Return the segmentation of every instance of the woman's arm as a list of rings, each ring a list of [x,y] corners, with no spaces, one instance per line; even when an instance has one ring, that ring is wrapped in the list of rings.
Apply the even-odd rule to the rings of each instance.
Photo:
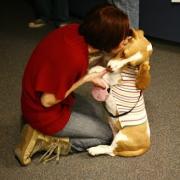
[[[79,87],[84,84],[88,82],[92,82],[94,84],[103,88],[107,88],[106,87],[102,80],[102,76],[108,71],[104,70],[103,71],[99,73],[95,73],[87,74],[79,80],[73,84],[69,90],[65,93],[65,97],[63,98],[65,98],[69,95]],[[57,99],[54,94],[50,93],[43,93],[41,97],[41,103],[44,107],[48,107],[47,108],[52,106],[61,102],[62,100]]]

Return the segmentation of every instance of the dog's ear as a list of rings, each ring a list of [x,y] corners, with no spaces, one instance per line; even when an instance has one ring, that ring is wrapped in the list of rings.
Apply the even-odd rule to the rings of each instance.
[[[144,31],[140,29],[132,29],[132,35],[136,40],[139,39],[143,38],[144,36]]]
[[[143,63],[139,65],[139,69],[136,79],[136,87],[141,90],[143,90],[149,87],[151,79],[150,70],[150,66],[148,62],[144,62],[146,63]]]

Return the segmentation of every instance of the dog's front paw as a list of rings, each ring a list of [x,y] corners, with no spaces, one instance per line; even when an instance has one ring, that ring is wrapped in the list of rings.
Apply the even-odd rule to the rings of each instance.
[[[88,153],[93,156],[94,156],[98,155],[97,148],[98,147],[92,147],[88,149],[87,148]]]
[[[128,59],[122,59],[118,58],[120,59],[113,59],[108,62],[107,66],[110,70],[111,69],[112,72],[116,72],[120,70],[123,66],[127,65],[130,60]]]
[[[118,60],[110,60],[107,65],[107,67],[111,69],[112,72],[114,72],[118,70],[121,66],[119,62],[121,61]]]

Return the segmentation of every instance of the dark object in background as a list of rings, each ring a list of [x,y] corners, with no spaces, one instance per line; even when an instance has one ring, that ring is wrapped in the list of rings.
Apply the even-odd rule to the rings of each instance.
[[[82,18],[87,14],[87,12],[95,6],[99,4],[102,4],[107,2],[107,0],[69,0],[69,4],[70,12],[71,15],[77,17],[81,19]]]
[[[158,1],[157,0],[145,1],[141,0],[140,3],[140,17],[139,15],[140,21],[140,28],[144,30],[145,34],[152,37],[176,42],[180,42],[180,19],[179,21],[180,13],[180,4],[176,3],[171,3],[171,1],[170,0]]]

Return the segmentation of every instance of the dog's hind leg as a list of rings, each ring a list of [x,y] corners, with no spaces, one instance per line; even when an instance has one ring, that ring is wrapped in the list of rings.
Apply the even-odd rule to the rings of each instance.
[[[106,154],[111,156],[115,156],[114,149],[115,149],[117,145],[117,141],[119,140],[119,133],[115,133],[117,134],[115,135],[113,141],[111,145],[100,145],[93,147],[92,147],[86,150],[88,151],[90,155],[94,156],[99,155]]]
[[[94,156],[98,155],[107,154],[111,156],[115,156],[114,152],[113,154],[113,150],[112,146],[106,145],[97,145],[99,146],[92,147],[88,149],[87,150],[90,155]]]
[[[118,135],[119,134],[118,132],[115,136],[113,141],[111,145],[100,145],[93,147],[92,147],[86,150],[88,151],[90,155],[94,156],[99,155],[106,154],[111,156],[115,156],[114,149],[115,149],[117,145]]]

